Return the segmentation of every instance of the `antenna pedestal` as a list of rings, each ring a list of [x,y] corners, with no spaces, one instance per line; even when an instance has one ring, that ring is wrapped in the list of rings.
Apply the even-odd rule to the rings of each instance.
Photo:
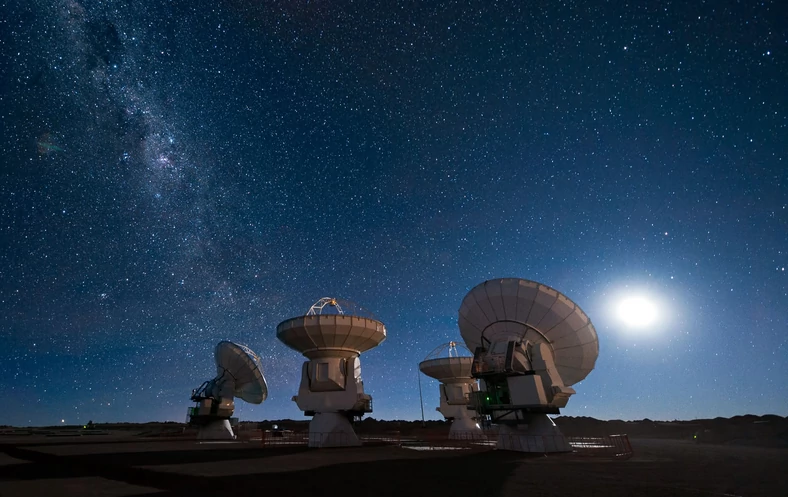
[[[230,420],[234,411],[234,398],[236,397],[253,404],[260,404],[266,399],[268,391],[259,357],[246,346],[226,341],[220,341],[214,349],[214,356],[217,367],[217,376],[213,379],[205,382],[198,388],[192,391],[191,400],[197,404],[188,409],[188,425],[199,426],[198,439],[231,440],[236,438],[231,426]]]
[[[498,449],[540,453],[572,451],[570,445],[547,414],[558,414],[575,392],[572,386],[583,380],[594,367],[599,351],[598,336],[592,323],[580,307],[559,291],[534,281],[515,278],[501,278],[486,281],[471,289],[462,301],[459,311],[458,326],[467,347],[475,351],[470,374],[480,382],[480,392],[471,392],[471,406],[479,416],[488,416],[499,428]]]
[[[449,439],[468,440],[485,439],[486,437],[477,423],[475,419],[471,418],[469,413],[464,416],[459,416],[453,418],[448,437]],[[466,412],[468,409],[463,406]]]
[[[372,412],[372,397],[364,392],[359,355],[364,352],[379,345],[386,337],[385,326],[379,321],[369,318],[343,314],[335,298],[321,298],[310,310],[308,314],[283,321],[277,327],[277,338],[287,346],[302,353],[309,360],[303,363],[298,394],[292,399],[307,416],[313,416],[310,426],[309,447],[326,447],[357,446],[362,444],[354,432],[350,419]],[[326,306],[335,307],[340,314],[318,314]]]
[[[355,433],[349,419],[343,413],[329,412],[324,413],[316,413],[310,423],[309,442],[309,447],[337,447],[360,446],[361,442]]]
[[[200,427],[197,438],[201,440],[234,440],[236,437],[233,431],[229,419],[216,419]]]
[[[548,415],[532,413],[523,415],[523,419],[527,424],[508,425],[504,423],[500,425],[497,445],[497,449],[524,452],[542,453],[571,452],[572,448],[566,439]]]
[[[485,437],[475,418],[476,412],[468,408],[469,397],[478,391],[478,385],[473,378],[459,380],[453,379],[456,383],[445,383],[440,385],[440,405],[436,410],[442,414],[444,418],[452,420],[449,435],[449,439],[481,439]],[[471,358],[458,358],[462,360]]]
[[[550,376],[554,369],[549,361],[542,360],[543,344],[527,349],[531,352],[526,356],[530,362],[524,367],[511,367],[517,356],[511,352],[522,345],[515,342],[494,342],[486,353],[482,347],[477,348],[474,364],[474,373],[479,377],[482,388],[472,394],[472,406],[479,415],[490,416],[492,422],[500,426],[497,446],[498,450],[507,450],[538,453],[565,452],[572,450],[565,438],[547,414],[558,414],[574,390],[561,384],[557,375]],[[498,356],[494,351],[508,349],[507,359]]]
[[[440,381],[440,405],[436,410],[452,422],[449,433],[449,439],[482,439],[486,438],[476,421],[476,412],[469,408],[470,401],[479,390],[477,380],[473,378],[471,373],[473,358],[469,356],[460,356],[456,342],[450,342],[436,348],[419,365],[420,371],[426,375]],[[467,348],[460,346],[468,353]]]
[[[349,420],[355,416],[361,416],[372,411],[372,397],[364,393],[363,384],[360,375],[360,363],[358,355],[346,358],[338,357],[326,357],[313,359],[304,363],[302,367],[302,377],[298,395],[292,398],[301,410],[314,416],[310,424],[310,435],[309,446],[314,447],[332,447],[361,445]]]

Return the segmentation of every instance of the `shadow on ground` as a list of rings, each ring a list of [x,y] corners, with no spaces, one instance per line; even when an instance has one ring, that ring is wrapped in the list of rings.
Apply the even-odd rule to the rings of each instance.
[[[331,462],[332,450],[320,450],[319,457],[329,459],[329,464],[311,469],[226,476],[196,476],[157,471],[133,466],[146,466],[217,462],[241,459],[248,465],[250,460],[259,459],[262,468],[267,458],[309,452],[317,454],[315,450],[302,447],[265,449],[219,449],[195,451],[184,450],[160,452],[75,455],[53,455],[13,446],[0,446],[0,450],[12,457],[30,462],[0,466],[0,480],[36,480],[56,478],[99,477],[162,490],[157,495],[208,495],[246,490],[281,496],[332,495],[346,491],[354,495],[392,496],[409,495],[500,495],[503,483],[516,466],[516,457],[509,453],[483,452],[439,455],[435,453],[415,456],[405,449],[384,448],[388,450],[402,450],[402,457],[361,462]]]
[[[96,485],[97,478],[130,484],[126,492],[142,492],[141,487],[160,490],[155,495],[218,495],[246,490],[273,496],[368,495],[376,497],[437,495],[485,497],[537,495],[541,497],[634,497],[678,496],[705,497],[770,497],[788,494],[788,479],[785,472],[788,454],[785,449],[716,446],[712,447],[675,441],[641,439],[633,440],[635,457],[627,460],[605,460],[567,456],[531,457],[521,453],[497,451],[415,451],[390,446],[340,449],[309,449],[305,447],[202,447],[189,443],[141,452],[132,452],[146,447],[125,448],[126,452],[87,454],[91,447],[80,448],[82,453],[55,455],[43,452],[44,446],[0,444],[0,451],[24,463],[8,458],[0,463],[0,482],[44,481],[56,478],[75,481],[76,495],[99,495],[87,485]],[[47,495],[60,495],[58,482],[44,488]]]

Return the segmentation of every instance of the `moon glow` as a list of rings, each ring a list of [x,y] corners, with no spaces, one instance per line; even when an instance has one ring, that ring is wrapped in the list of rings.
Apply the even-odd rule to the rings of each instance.
[[[627,325],[634,328],[641,328],[649,326],[657,320],[657,307],[653,302],[641,297],[628,297],[621,301],[618,306],[617,313],[619,319]]]

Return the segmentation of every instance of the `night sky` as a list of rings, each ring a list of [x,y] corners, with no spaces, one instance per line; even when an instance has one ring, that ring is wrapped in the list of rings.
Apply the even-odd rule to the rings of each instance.
[[[304,418],[290,398],[297,393],[302,357],[276,340],[275,327],[282,320],[305,313],[318,298],[331,295],[358,303],[387,325],[388,340],[361,357],[364,381],[378,419],[420,419],[417,365],[437,345],[458,338],[457,311],[465,292],[488,278],[521,276],[555,287],[582,306],[599,330],[600,359],[562,413],[609,419],[687,419],[752,413],[788,415],[788,5],[782,1],[636,2],[467,2],[180,0],[164,2],[13,0],[3,3],[0,18],[0,389],[5,397],[0,424],[27,425],[119,421],[185,420],[191,390],[214,375],[213,346],[224,339],[245,343],[260,354],[271,394],[261,406],[237,404],[241,419]],[[644,295],[658,306],[658,321],[640,330],[623,324],[613,310],[624,295]],[[438,384],[422,376],[426,415],[437,420]]]

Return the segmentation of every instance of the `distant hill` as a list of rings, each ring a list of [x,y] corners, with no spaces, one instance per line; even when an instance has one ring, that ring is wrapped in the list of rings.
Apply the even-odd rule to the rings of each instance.
[[[620,433],[628,435],[632,438],[661,438],[694,440],[699,443],[728,444],[779,447],[788,447],[788,418],[775,415],[743,415],[730,418],[699,419],[687,421],[655,421],[648,419],[633,421],[612,420],[606,421],[588,417],[579,417],[563,416],[555,418],[555,422],[566,436],[594,436]]]
[[[600,420],[590,417],[561,416],[553,419],[566,436],[599,436],[615,434],[626,434],[633,438],[656,438],[693,440],[699,443],[750,445],[765,447],[788,447],[788,418],[775,415],[743,415],[730,418],[701,419],[685,421],[657,421],[646,419],[635,421],[609,420]],[[426,430],[438,432],[448,429],[449,423],[445,421],[426,421],[424,428],[421,421],[385,420],[377,420],[373,418],[364,418],[357,426],[357,431],[366,432],[399,431],[404,435]],[[267,420],[260,422],[245,422],[241,424],[253,425],[257,428],[269,429],[276,424],[279,428],[297,431],[307,429],[309,420]]]
[[[599,436],[617,434],[626,434],[631,438],[685,439],[699,443],[745,445],[764,447],[788,447],[788,418],[776,415],[742,415],[729,418],[700,419],[684,421],[658,421],[647,419],[633,421],[611,420],[600,420],[590,417],[559,416],[553,419],[566,436]],[[448,434],[449,422],[433,420],[427,421],[422,425],[422,421],[382,420],[368,417],[356,424],[356,430],[361,433],[399,432],[403,436],[429,432],[437,436],[443,433]],[[186,424],[173,422],[151,422],[147,423],[94,423],[93,429],[132,432],[144,436],[187,434],[194,429],[184,430]],[[308,430],[309,419],[296,420],[241,421],[239,427],[242,433],[261,429],[266,430],[277,429],[297,431]],[[35,433],[41,430],[80,430],[82,426],[61,426],[17,429],[0,426],[0,432],[17,433],[21,431]]]

